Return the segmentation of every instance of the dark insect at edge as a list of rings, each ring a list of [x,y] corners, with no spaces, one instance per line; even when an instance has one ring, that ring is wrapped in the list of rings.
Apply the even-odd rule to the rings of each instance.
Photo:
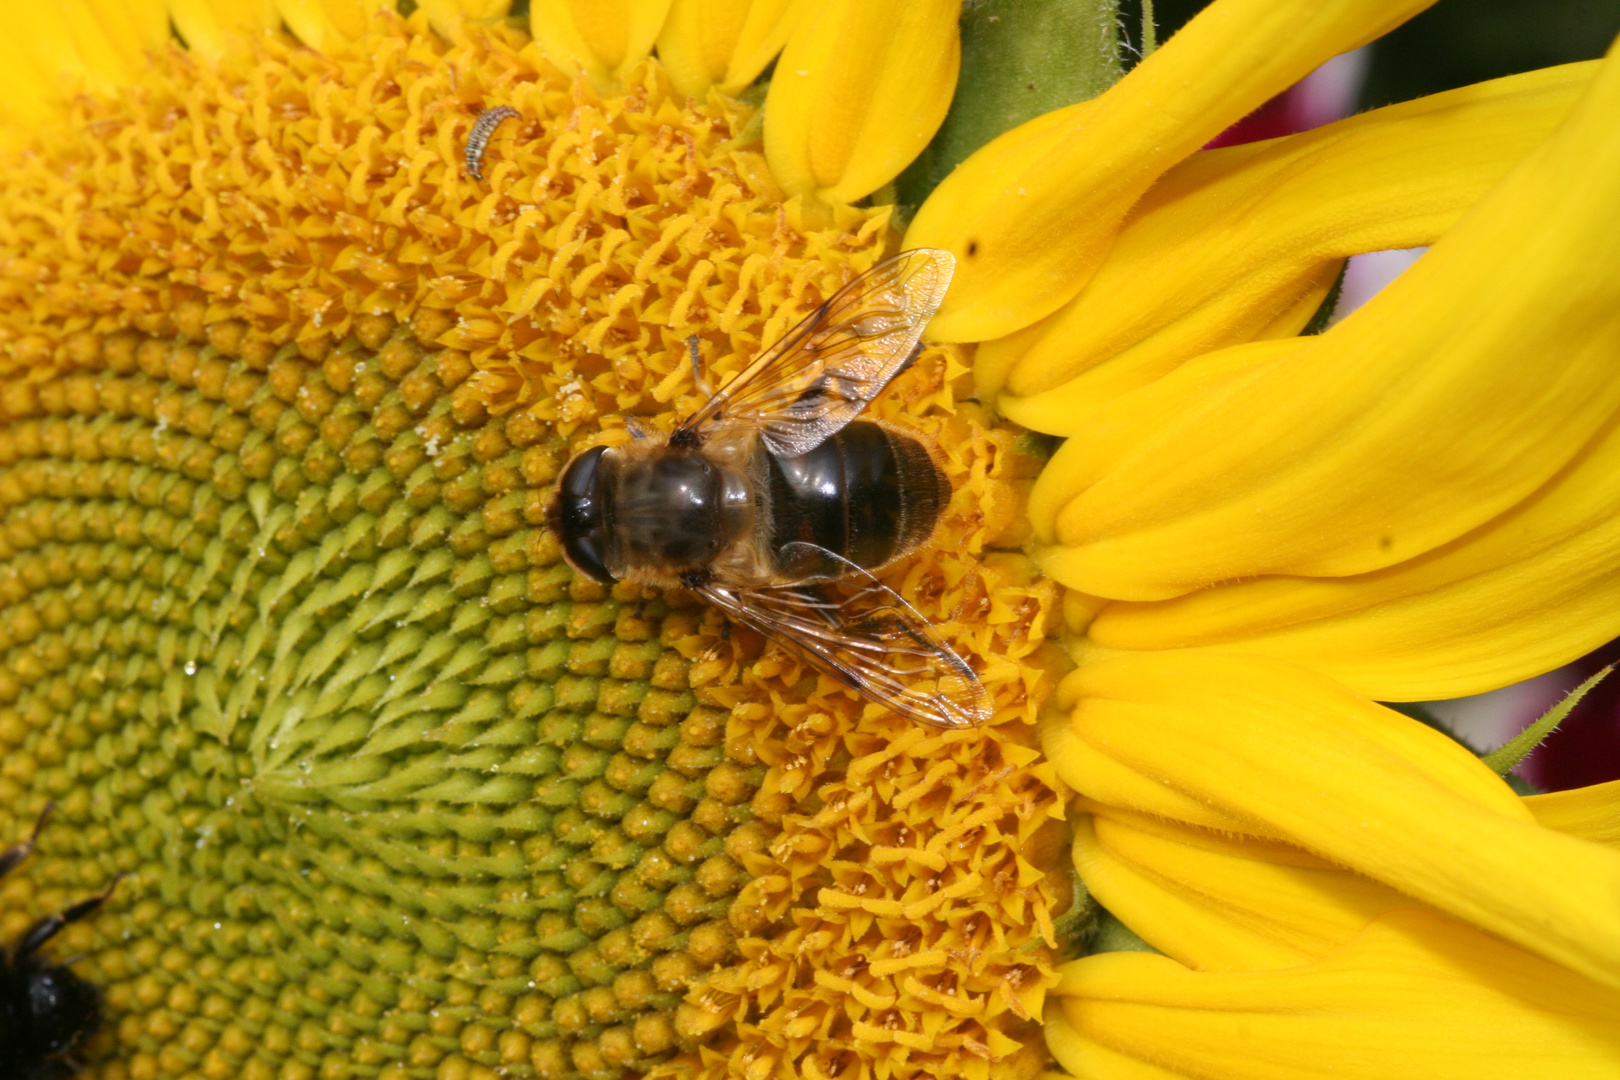
[[[8,1080],[58,1080],[78,1072],[70,1054],[100,1024],[100,995],[95,988],[62,965],[51,963],[39,955],[39,950],[66,926],[90,916],[111,896],[119,878],[115,878],[104,891],[73,904],[64,911],[39,919],[0,955],[0,1073]],[[0,879],[30,855],[55,804],[48,804],[38,819],[30,837],[0,853]]]
[[[482,162],[488,143],[502,122],[522,116],[517,109],[503,105],[484,110],[477,116],[466,140],[464,161],[467,172],[476,180],[483,181]]]

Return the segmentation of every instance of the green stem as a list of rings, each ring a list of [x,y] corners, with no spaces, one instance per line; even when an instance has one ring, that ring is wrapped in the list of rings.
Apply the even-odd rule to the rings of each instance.
[[[961,13],[961,70],[950,112],[931,144],[897,182],[898,202],[915,208],[956,165],[997,136],[1033,118],[1100,94],[1122,76],[1117,29],[1119,14],[1114,0],[966,0]]]

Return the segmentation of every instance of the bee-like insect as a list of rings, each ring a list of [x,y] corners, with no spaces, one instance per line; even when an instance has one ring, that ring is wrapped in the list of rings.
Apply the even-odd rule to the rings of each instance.
[[[8,1080],[40,1080],[68,1076],[76,1071],[69,1057],[77,1044],[100,1024],[100,998],[95,988],[63,966],[51,963],[39,955],[39,950],[63,928],[90,915],[110,897],[117,883],[116,877],[105,891],[75,903],[62,912],[40,918],[0,956],[0,1063]],[[0,879],[21,863],[33,850],[53,806],[47,805],[28,840],[0,852]]]
[[[943,728],[982,724],[990,715],[987,695],[972,668],[939,638],[922,616],[872,574],[927,541],[951,495],[950,483],[923,441],[890,425],[855,418],[921,351],[920,334],[943,300],[955,263],[948,252],[918,248],[892,258],[853,280],[768,349],[667,436],[642,436],[621,447],[594,446],[573,457],[561,474],[550,518],[573,568],[600,581],[686,587],[795,655],[898,713]]]

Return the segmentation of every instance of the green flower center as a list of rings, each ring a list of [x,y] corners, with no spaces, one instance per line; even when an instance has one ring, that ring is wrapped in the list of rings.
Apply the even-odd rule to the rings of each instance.
[[[727,908],[745,878],[738,861],[768,839],[746,808],[763,768],[725,756],[725,710],[696,705],[675,640],[696,634],[704,609],[617,600],[562,565],[532,489],[554,476],[564,450],[549,430],[523,415],[459,424],[450,393],[472,370],[457,352],[426,353],[411,333],[378,316],[320,363],[244,347],[239,327],[217,323],[202,340],[109,339],[102,372],[8,386],[9,425],[0,430],[0,499],[4,505],[4,799],[21,821],[44,792],[64,804],[32,875],[72,894],[100,886],[114,868],[136,872],[120,922],[144,939],[93,962],[115,1012],[154,992],[153,981],[189,988],[143,1024],[195,1026],[196,1038],[162,1051],[202,1060],[242,1043],[318,1067],[331,1054],[358,1065],[429,1064],[457,1051],[484,1060],[554,1061],[556,1074],[643,1066],[674,1046],[673,1012],[690,976],[733,958]],[[172,948],[186,969],[159,975]]]

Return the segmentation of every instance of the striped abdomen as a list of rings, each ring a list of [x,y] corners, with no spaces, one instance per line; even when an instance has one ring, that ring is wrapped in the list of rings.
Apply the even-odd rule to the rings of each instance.
[[[775,551],[792,542],[808,542],[835,553],[863,568],[873,569],[911,551],[930,536],[951,494],[951,485],[925,446],[912,436],[872,422],[854,420],[804,456],[787,458],[768,455],[771,546]],[[834,566],[780,565],[778,571],[789,577],[837,576]]]

